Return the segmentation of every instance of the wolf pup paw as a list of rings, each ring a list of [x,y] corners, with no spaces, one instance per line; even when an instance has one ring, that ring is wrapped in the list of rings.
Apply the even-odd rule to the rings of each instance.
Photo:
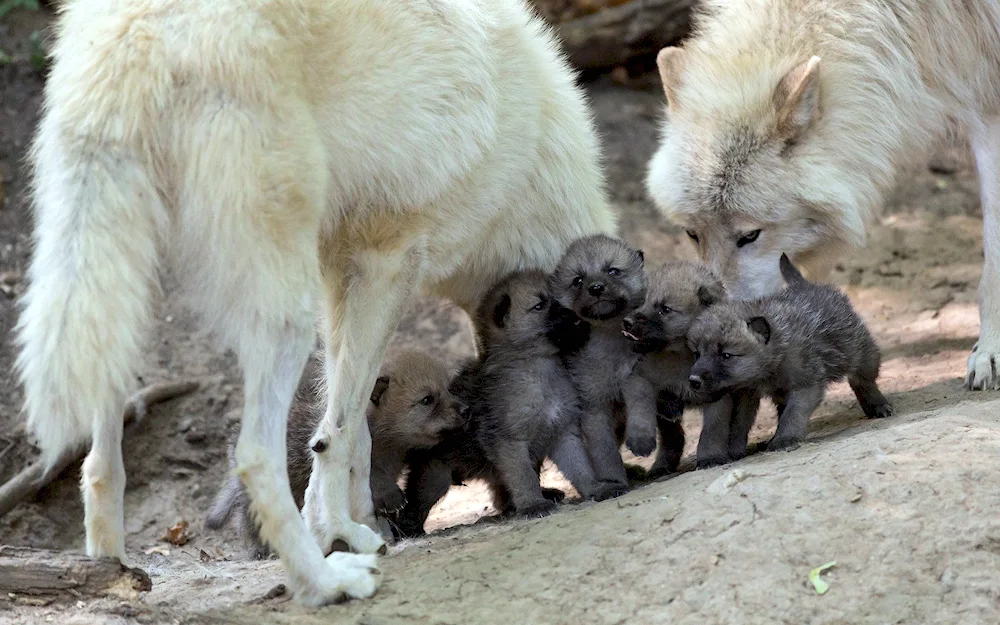
[[[549,500],[545,500],[529,505],[517,510],[517,516],[525,518],[537,518],[547,516],[551,514],[557,508],[557,504],[553,501]]]
[[[565,498],[565,492],[559,489],[551,488],[542,488],[542,493],[544,498],[549,501],[556,503],[561,503]]]
[[[713,457],[698,458],[696,464],[698,470],[707,469],[727,464],[732,460],[727,456],[711,456]]]
[[[800,447],[802,440],[798,438],[784,438],[782,439],[773,439],[769,441],[766,447],[766,451],[791,451]]]

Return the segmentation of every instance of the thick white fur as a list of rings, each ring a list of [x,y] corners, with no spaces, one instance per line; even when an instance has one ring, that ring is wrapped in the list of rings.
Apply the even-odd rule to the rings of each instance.
[[[647,186],[657,205],[671,218],[698,234],[700,255],[711,263],[738,296],[758,296],[781,286],[777,257],[785,251],[822,279],[843,248],[863,245],[868,229],[904,166],[926,158],[927,151],[953,118],[971,137],[980,171],[984,220],[985,261],[980,289],[981,334],[969,362],[966,384],[973,388],[1000,388],[995,362],[1000,355],[1000,137],[1000,4],[986,0],[895,0],[705,0],[693,37],[684,44],[681,54],[669,54],[666,77],[671,98],[660,148],[650,163]],[[818,107],[805,117],[806,128],[785,154],[781,154],[776,89],[783,77],[818,55]],[[740,134],[758,141],[742,163],[727,162],[723,147]],[[757,242],[737,249],[735,242],[742,234],[758,229],[762,231]],[[712,176],[729,167],[725,186]]]
[[[468,310],[500,275],[523,266],[552,268],[570,241],[584,235],[617,229],[604,192],[596,134],[586,103],[553,38],[519,0],[75,0],[62,8],[45,106],[34,147],[36,248],[17,332],[28,423],[50,463],[68,447],[92,439],[82,478],[89,555],[125,558],[120,414],[150,323],[159,269],[170,260],[192,305],[239,358],[245,379],[245,413],[235,457],[262,524],[261,534],[280,554],[298,598],[309,605],[374,594],[381,579],[374,556],[321,552],[340,537],[363,555],[385,547],[366,525],[373,511],[368,483],[370,444],[362,405],[403,308],[420,289],[449,297]],[[328,414],[315,435],[328,449],[317,455],[303,516],[296,512],[285,473],[285,423],[290,402],[314,339],[319,317],[327,353]]]

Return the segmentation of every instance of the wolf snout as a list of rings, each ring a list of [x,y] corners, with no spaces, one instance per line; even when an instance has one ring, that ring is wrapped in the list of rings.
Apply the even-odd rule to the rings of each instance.
[[[603,294],[606,288],[604,284],[600,282],[596,282],[591,284],[588,288],[588,292],[593,296],[597,297]]]
[[[630,331],[634,328],[635,324],[635,320],[629,317],[623,318],[622,326],[625,331]]]
[[[460,402],[456,402],[454,405],[454,409],[461,418],[463,422],[467,422],[471,415],[471,406],[467,404]]]
[[[691,388],[695,390],[700,390],[703,384],[703,378],[699,375],[694,374],[689,377],[688,381]]]

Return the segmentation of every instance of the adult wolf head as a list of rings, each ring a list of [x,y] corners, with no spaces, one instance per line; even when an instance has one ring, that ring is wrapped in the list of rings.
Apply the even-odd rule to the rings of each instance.
[[[670,220],[684,226],[702,258],[724,282],[728,293],[739,299],[759,296],[782,287],[778,260],[783,250],[812,277],[823,279],[844,246],[864,244],[866,230],[891,185],[901,146],[900,122],[911,117],[915,103],[899,103],[903,72],[895,71],[893,62],[838,33],[858,17],[841,15],[829,2],[826,9],[794,10],[795,3],[762,1],[708,2],[699,17],[694,35],[683,46],[661,49],[657,61],[668,102],[661,143],[650,164],[646,187],[657,206]]]

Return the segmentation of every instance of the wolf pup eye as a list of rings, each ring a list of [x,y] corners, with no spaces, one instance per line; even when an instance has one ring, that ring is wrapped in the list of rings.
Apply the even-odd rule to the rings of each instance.
[[[664,304],[659,304],[658,309],[659,314],[664,315],[668,314],[674,311],[673,310],[673,309],[668,306]]]
[[[727,352],[723,352],[720,356],[724,359],[722,360],[727,360],[731,359],[733,355],[732,354]]]
[[[543,300],[541,301],[540,301],[532,307],[532,310],[536,311],[540,311],[544,310],[545,306],[545,301]]]
[[[739,237],[737,241],[737,247],[741,248],[756,241],[761,233],[761,229],[758,229],[747,233]]]
[[[685,230],[687,235],[693,242],[698,243],[699,241],[698,234],[693,231],[689,230]]]
[[[608,275],[613,276],[618,276],[621,272],[618,268],[612,267],[607,270]]]
[[[433,395],[427,395],[421,399],[419,403],[422,405],[426,406],[430,405],[434,403],[435,399]]]
[[[579,287],[583,282],[583,277],[578,276],[573,279],[571,286],[575,287]]]

